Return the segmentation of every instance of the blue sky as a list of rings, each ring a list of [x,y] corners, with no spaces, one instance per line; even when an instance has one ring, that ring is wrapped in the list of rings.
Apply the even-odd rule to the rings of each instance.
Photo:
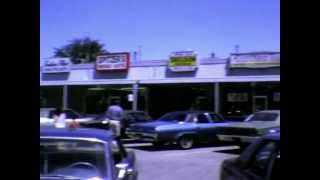
[[[199,57],[208,57],[212,51],[219,57],[226,57],[233,51],[236,44],[240,44],[240,52],[267,50],[280,50],[280,0],[265,0],[261,1],[253,0],[41,0],[40,13],[40,42],[41,46],[40,53],[40,58],[52,57],[53,53],[53,48],[63,46],[70,40],[75,38],[90,37],[99,41],[104,44],[106,49],[110,51],[136,51],[139,45],[142,45],[142,60],[155,59],[165,59],[172,51],[192,49],[198,52]]]

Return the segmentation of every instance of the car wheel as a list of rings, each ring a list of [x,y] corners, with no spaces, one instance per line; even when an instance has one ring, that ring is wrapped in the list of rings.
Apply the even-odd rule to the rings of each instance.
[[[178,146],[179,144],[180,148],[185,149],[189,149],[193,147],[195,143],[195,139],[191,136],[182,136],[178,141]]]

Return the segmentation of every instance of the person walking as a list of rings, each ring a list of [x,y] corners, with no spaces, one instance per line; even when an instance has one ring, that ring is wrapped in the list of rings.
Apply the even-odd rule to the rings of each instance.
[[[117,136],[121,136],[121,130],[123,125],[124,111],[120,104],[120,100],[114,100],[108,108],[106,112],[107,116],[109,119],[109,125],[111,129],[114,133]]]
[[[53,116],[54,122],[54,126],[57,128],[65,128],[66,126],[66,115],[62,110],[60,107],[57,107],[55,111]]]

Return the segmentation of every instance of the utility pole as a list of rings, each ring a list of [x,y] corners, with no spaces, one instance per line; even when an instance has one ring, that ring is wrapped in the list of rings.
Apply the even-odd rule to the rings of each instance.
[[[239,53],[240,46],[239,45],[235,45],[235,53]]]
[[[138,47],[139,61],[141,61],[142,55],[142,46],[140,44]]]

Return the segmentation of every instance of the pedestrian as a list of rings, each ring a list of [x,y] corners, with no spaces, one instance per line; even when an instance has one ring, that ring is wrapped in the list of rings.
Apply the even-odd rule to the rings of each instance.
[[[54,126],[57,128],[65,128],[66,126],[66,115],[62,110],[60,107],[57,107],[55,111],[53,116],[54,122]]]
[[[107,112],[106,112],[109,119],[114,120],[122,120],[124,113],[124,111],[120,104],[120,100],[115,100],[113,101],[112,101],[110,106],[108,107]]]
[[[80,128],[80,124],[74,119],[73,118],[69,126],[71,128]]]
[[[116,136],[120,136],[121,134],[121,130],[123,126],[124,116],[124,111],[120,104],[120,100],[116,100],[112,101],[110,106],[108,108],[106,112],[107,116],[109,120],[109,126],[110,128]]]

